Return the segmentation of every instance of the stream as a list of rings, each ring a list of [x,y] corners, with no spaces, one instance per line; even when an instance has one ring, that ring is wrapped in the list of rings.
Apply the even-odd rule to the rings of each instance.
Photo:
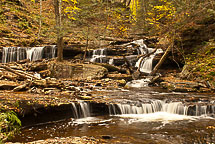
[[[145,87],[141,88],[123,89],[118,89],[106,91],[98,88],[97,91],[92,91],[92,96],[105,99],[109,98],[113,100],[109,104],[109,115],[93,116],[87,102],[81,103],[81,110],[84,115],[80,118],[75,119],[73,118],[51,123],[42,124],[24,128],[21,131],[11,142],[29,142],[37,140],[44,140],[48,138],[65,137],[75,136],[79,137],[86,136],[102,139],[104,143],[173,143],[213,143],[215,140],[215,101],[214,103],[215,98],[214,94],[181,93],[169,92],[159,88]],[[78,107],[76,113],[80,112]]]
[[[89,94],[93,99],[101,101],[100,105],[95,107],[91,101],[79,101],[75,103],[71,102],[71,112],[73,117],[68,119],[35,125],[22,128],[20,133],[15,136],[10,142],[19,142],[23,143],[52,138],[80,137],[87,136],[102,140],[102,143],[132,143],[136,144],[141,143],[160,143],[158,144],[177,143],[192,143],[197,144],[213,143],[215,140],[215,94],[169,92],[163,89],[156,87],[148,87],[149,79],[143,79],[141,80],[137,80],[127,83],[128,89],[116,88],[108,89],[101,86],[93,87],[90,89],[83,89],[83,93]],[[152,72],[153,66],[153,60],[156,55],[163,53],[162,49],[149,48],[144,44],[144,40],[136,40],[136,41],[126,44],[127,51],[134,55],[134,60],[127,55],[128,62],[138,69],[143,73],[148,74]],[[18,48],[4,48],[2,62],[5,63],[20,60],[27,58],[33,61],[46,57],[47,58],[51,58],[55,57],[56,46],[51,46],[49,47],[42,47],[26,49]],[[91,62],[115,64],[120,63],[120,59],[109,57],[114,55],[108,54],[108,49],[100,49],[94,50],[89,55],[89,61]],[[140,58],[136,61],[137,54],[140,55],[149,54],[153,52],[156,52],[145,58]],[[131,48],[134,44],[139,46],[136,48]],[[55,115],[54,110],[52,115]]]

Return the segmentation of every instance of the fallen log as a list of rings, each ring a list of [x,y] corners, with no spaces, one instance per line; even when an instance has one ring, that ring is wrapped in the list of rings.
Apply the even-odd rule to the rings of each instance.
[[[23,84],[14,88],[14,89],[11,91],[16,92],[20,91],[24,89],[28,89],[29,83],[24,83],[26,84]]]
[[[93,63],[93,64],[105,67],[109,72],[118,71],[120,71],[120,68],[117,67],[106,63]]]
[[[25,79],[41,79],[39,78],[27,73],[20,70],[15,70],[9,67],[4,65],[0,65],[0,67],[5,69],[6,70],[11,72]]]
[[[15,63],[21,64],[24,64],[30,62],[30,59],[23,59],[25,60],[20,60]]]
[[[163,63],[165,60],[167,56],[170,51],[171,47],[171,44],[166,50],[165,52],[158,63],[157,64],[149,75],[151,76],[155,74],[159,68]]]
[[[124,42],[131,42],[133,40],[129,39],[116,38],[112,37],[100,37],[101,40],[113,41]]]

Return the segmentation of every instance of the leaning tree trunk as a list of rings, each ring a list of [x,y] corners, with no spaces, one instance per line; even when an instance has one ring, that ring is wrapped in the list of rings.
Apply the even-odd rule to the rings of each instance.
[[[148,75],[154,75],[157,71],[161,65],[162,65],[165,60],[167,56],[170,51],[171,47],[171,44],[167,49],[164,54],[161,58],[160,60],[154,68],[153,71]]]

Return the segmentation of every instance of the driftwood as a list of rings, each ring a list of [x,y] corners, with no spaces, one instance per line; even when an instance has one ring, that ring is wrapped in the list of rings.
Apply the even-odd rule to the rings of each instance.
[[[13,89],[13,92],[17,92],[22,90],[25,89],[29,89],[27,88],[29,85],[29,83],[25,83],[22,85],[18,86]]]
[[[100,37],[102,41],[103,40],[112,41],[125,42],[131,42],[133,40],[129,39],[124,39],[111,37]]]
[[[153,71],[148,75],[152,75],[151,76],[155,74],[159,68],[163,63],[165,60],[167,56],[170,51],[171,47],[171,44],[166,50],[164,54],[163,55],[160,60],[154,68]]]
[[[0,74],[0,76],[1,74],[0,79],[4,79],[5,78],[12,81],[16,81],[19,76],[18,76],[14,74],[8,73],[10,72],[1,71]],[[4,69],[3,68],[3,70],[4,70]]]
[[[17,75],[25,79],[41,79],[39,78],[38,78],[32,75],[27,73],[20,70],[15,70],[9,67],[4,65],[0,65],[0,67],[4,69]]]
[[[158,75],[154,77],[152,77],[152,79],[150,81],[149,85],[151,85],[155,83],[160,80],[161,74]]]
[[[117,67],[106,63],[94,63],[92,64],[98,65],[104,67],[110,72],[116,71],[120,71],[120,68]]]
[[[23,59],[25,60],[20,60],[15,63],[21,64],[25,64],[24,63],[30,62],[30,59]]]

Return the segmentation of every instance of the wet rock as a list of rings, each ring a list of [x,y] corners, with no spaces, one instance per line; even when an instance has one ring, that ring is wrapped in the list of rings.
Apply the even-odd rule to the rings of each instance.
[[[80,96],[78,97],[82,100],[92,100],[92,97],[90,96]]]
[[[76,90],[78,89],[73,86],[69,86],[65,88],[71,91],[78,91]]]
[[[141,72],[137,71],[132,74],[132,78],[135,80],[139,78],[140,77],[140,73]]]
[[[110,135],[102,135],[101,137],[104,139],[111,139],[114,138]]]
[[[105,77],[116,80],[120,80],[123,79],[129,81],[127,80],[132,80],[132,79],[131,75],[125,74],[109,74]]]
[[[102,86],[102,83],[98,82],[100,83],[96,83],[95,86],[100,86],[98,87]]]
[[[121,80],[117,80],[118,86],[124,87],[126,85],[126,81],[123,79]]]

